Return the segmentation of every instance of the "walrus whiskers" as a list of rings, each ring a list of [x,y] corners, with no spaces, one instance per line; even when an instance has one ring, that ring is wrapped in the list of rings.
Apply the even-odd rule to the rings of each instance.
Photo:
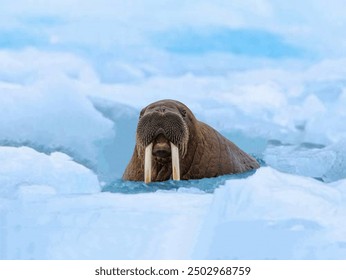
[[[144,179],[145,183],[147,183],[151,182],[152,178],[151,174],[152,168],[152,151],[153,143],[150,143],[145,149],[144,166]]]
[[[180,180],[180,168],[179,155],[179,151],[178,147],[171,142],[170,141],[171,147],[172,165],[172,174],[173,180]]]

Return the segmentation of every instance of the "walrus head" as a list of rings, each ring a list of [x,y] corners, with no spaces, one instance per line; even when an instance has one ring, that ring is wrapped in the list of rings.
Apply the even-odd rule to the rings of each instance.
[[[141,111],[136,134],[137,146],[137,150],[139,158],[144,158],[144,180],[146,183],[151,182],[151,167],[153,156],[158,160],[162,162],[172,161],[172,174],[173,180],[180,180],[180,159],[186,156],[189,137],[189,131],[187,123],[187,107],[182,103],[172,100],[162,100],[151,104]]]

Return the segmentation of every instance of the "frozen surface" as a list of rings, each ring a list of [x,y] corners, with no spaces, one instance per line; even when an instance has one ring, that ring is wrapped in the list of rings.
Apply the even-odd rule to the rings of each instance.
[[[278,169],[279,170],[287,172],[316,178],[328,182],[335,181],[346,177],[346,141],[344,140],[328,146],[323,147],[305,143],[300,145],[269,145],[264,153],[264,159],[267,164]]]
[[[263,167],[250,178],[239,180],[229,180],[225,185],[216,190],[210,210],[200,237],[196,258],[256,259],[344,259],[346,255],[346,222],[344,218],[346,209],[344,196],[346,189],[345,181],[341,181],[332,185],[325,184],[309,178],[281,173],[269,167]]]
[[[123,1],[51,1],[49,8],[44,1],[5,1],[1,2],[0,35],[0,259],[7,259],[235,259],[345,259],[346,151],[346,95],[345,10],[343,1],[334,1],[332,5],[325,1],[197,1],[136,1],[136,5]],[[133,152],[136,125],[141,107],[163,98],[177,99],[188,105],[198,119],[210,124],[246,151],[256,156],[263,166],[255,172],[199,180],[146,184],[122,181],[121,176]]]
[[[73,195],[62,197],[51,197],[44,199],[34,200],[23,197],[19,204],[14,201],[8,202],[6,213],[2,211],[0,220],[2,232],[0,245],[2,244],[1,257],[8,259],[147,259],[182,259],[190,256],[195,244],[203,218],[211,199],[211,195],[175,193],[163,193],[128,195],[118,194],[100,193],[93,195]]]
[[[94,98],[93,102],[72,85],[59,85],[55,83],[42,85],[33,88],[19,85],[12,86],[0,85],[1,100],[0,105],[0,145],[15,146],[29,146],[39,151],[49,153],[53,151],[61,151],[69,155],[76,161],[92,169],[99,177],[100,181],[110,181],[120,176],[133,148],[134,142],[135,121],[137,117],[135,110],[119,103],[109,102]],[[113,122],[117,117],[117,123]]]
[[[71,160],[69,156],[59,152],[55,152],[50,155],[43,154],[27,147],[16,148],[12,147],[0,147],[0,197],[5,198],[15,198],[24,195],[40,196],[41,195],[70,194],[95,193],[100,191],[99,183],[95,174],[85,167]]]
[[[89,189],[89,193],[79,194],[80,190],[73,190],[68,196],[46,191],[47,187],[30,187],[15,197],[2,197],[0,210],[2,258],[7,259],[220,259],[344,259],[346,255],[345,246],[346,226],[344,217],[346,213],[346,187],[345,180],[327,184],[308,178],[282,173],[269,167],[262,167],[256,173],[245,178],[228,178],[223,186],[216,189],[214,193],[207,193],[193,185],[170,182],[177,188],[166,188],[164,184],[154,192],[133,194],[111,193],[107,192],[95,193]]]

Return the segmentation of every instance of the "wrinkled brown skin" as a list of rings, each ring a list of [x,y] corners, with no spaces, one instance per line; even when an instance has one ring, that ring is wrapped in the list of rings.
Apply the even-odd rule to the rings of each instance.
[[[187,152],[184,158],[180,158],[181,179],[185,180],[206,178],[229,174],[241,173],[250,170],[259,168],[258,162],[252,157],[243,151],[234,144],[208,125],[200,121],[198,121],[188,107],[178,101],[172,100],[162,100],[151,104],[142,110],[142,114],[150,106],[161,106],[162,104],[173,105],[177,107],[177,112],[179,115],[182,109],[186,111],[186,115],[184,119],[188,127],[189,135]],[[139,156],[138,149],[138,142],[136,144],[133,155],[123,175],[123,180],[138,181],[144,181],[144,155]],[[171,179],[172,175],[171,158],[163,161],[153,158],[152,167],[152,181],[163,181]]]

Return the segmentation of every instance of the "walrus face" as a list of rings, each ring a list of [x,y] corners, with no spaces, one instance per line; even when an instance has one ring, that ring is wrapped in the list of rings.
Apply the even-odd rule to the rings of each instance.
[[[154,103],[148,106],[141,111],[140,118],[138,123],[136,136],[137,140],[139,157],[142,157],[144,150],[144,180],[146,183],[151,181],[151,170],[152,156],[162,160],[168,160],[171,156],[172,164],[173,180],[180,180],[180,170],[179,161],[180,157],[184,157],[187,151],[187,147],[189,136],[189,131],[185,119],[186,115],[186,111],[184,107],[176,102],[168,100],[163,100]]]

